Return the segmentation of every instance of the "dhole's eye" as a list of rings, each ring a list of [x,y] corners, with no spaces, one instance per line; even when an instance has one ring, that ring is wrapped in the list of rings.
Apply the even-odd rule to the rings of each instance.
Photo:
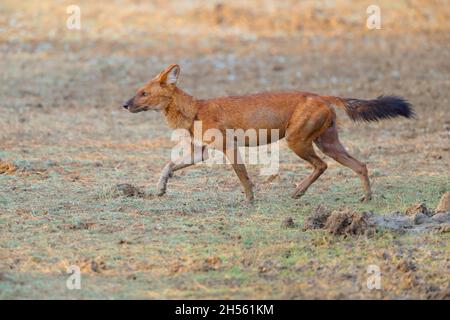
[[[143,92],[142,91],[141,96],[148,96],[148,93],[147,92]]]

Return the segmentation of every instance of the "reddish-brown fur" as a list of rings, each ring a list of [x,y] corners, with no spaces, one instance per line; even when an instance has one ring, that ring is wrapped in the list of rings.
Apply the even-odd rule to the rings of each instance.
[[[225,129],[279,129],[279,139],[285,138],[290,149],[313,166],[313,172],[301,181],[292,196],[299,197],[305,193],[308,188],[326,169],[327,165],[314,151],[314,143],[327,155],[356,172],[361,179],[365,192],[364,200],[368,200],[372,197],[366,165],[357,160],[349,155],[339,141],[336,126],[336,115],[332,105],[345,108],[345,100],[340,98],[324,96],[303,92],[284,92],[264,93],[200,100],[196,99],[176,86],[180,69],[178,65],[171,65],[137,91],[136,95],[126,103],[125,107],[132,113],[149,110],[158,110],[162,111],[170,128],[183,128],[188,130],[193,134],[194,121],[202,121],[202,128],[204,132],[209,129],[219,129],[225,138]],[[158,194],[163,195],[166,190],[167,181],[174,171],[204,160],[203,156],[197,157],[188,164],[182,158],[178,161],[171,161],[163,168],[157,188]],[[232,165],[244,188],[245,193],[248,200],[253,199],[252,183],[249,178],[244,164],[237,164],[232,161]],[[205,147],[220,148],[211,141],[203,141]],[[234,145],[236,158],[238,146]]]

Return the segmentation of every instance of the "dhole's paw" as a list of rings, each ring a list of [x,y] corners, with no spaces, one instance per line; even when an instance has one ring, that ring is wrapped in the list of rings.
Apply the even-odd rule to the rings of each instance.
[[[362,196],[359,200],[361,202],[369,202],[372,198],[372,196],[370,195],[366,195]]]
[[[161,196],[165,194],[166,192],[166,185],[165,181],[160,181],[157,186],[156,189],[156,194],[157,196]]]
[[[299,199],[301,197],[305,194],[304,190],[303,192],[295,192],[291,194],[291,197],[295,199]]]
[[[159,196],[163,196],[166,192],[166,188],[167,180],[162,180],[164,179],[160,180],[158,184],[157,183],[156,191],[156,195]]]

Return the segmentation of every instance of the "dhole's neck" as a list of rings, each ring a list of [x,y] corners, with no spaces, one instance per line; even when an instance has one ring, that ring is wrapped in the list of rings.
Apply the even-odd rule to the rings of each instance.
[[[167,122],[170,127],[175,129],[176,128],[191,129],[198,110],[197,104],[193,96],[189,95],[179,88],[175,88],[172,101],[162,110],[164,114]]]

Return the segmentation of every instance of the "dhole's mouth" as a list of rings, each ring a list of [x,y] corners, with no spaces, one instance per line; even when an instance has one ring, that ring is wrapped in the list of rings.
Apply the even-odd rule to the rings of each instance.
[[[128,108],[127,110],[132,113],[137,113],[145,111],[152,110],[149,106],[140,106],[142,107],[134,108]]]
[[[128,110],[132,113],[137,113],[142,112],[147,110],[143,109],[139,109],[141,108],[137,109],[130,109]]]
[[[137,113],[145,111],[160,111],[160,104],[156,104],[158,105],[152,106],[146,105],[137,107],[137,108],[132,109],[128,108],[128,110],[132,113]]]

